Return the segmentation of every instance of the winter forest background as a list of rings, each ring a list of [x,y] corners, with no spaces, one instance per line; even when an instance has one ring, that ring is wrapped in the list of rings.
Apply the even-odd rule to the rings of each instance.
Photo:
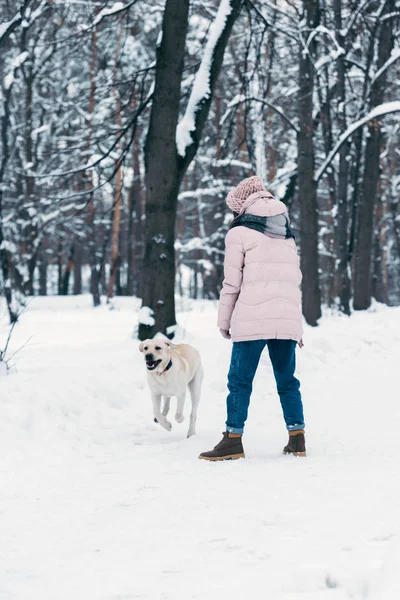
[[[308,324],[316,325],[322,305],[337,306],[343,313],[368,308],[372,298],[389,305],[400,305],[400,166],[399,139],[400,93],[400,1],[390,0],[127,0],[0,0],[0,290],[5,296],[11,321],[16,319],[28,295],[91,293],[96,307],[103,296],[134,295],[144,299],[139,337],[149,337],[159,330],[171,334],[175,323],[174,293],[193,298],[217,299],[223,275],[224,237],[232,217],[225,204],[226,193],[242,179],[256,173],[264,178],[269,189],[287,204],[299,246],[303,276],[303,313]]]

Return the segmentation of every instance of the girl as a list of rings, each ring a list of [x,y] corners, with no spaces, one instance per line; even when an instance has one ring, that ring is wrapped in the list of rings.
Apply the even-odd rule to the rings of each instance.
[[[300,290],[301,274],[294,237],[289,224],[286,206],[266,191],[262,179],[256,175],[244,180],[228,195],[227,202],[235,217],[225,240],[224,280],[219,302],[218,325],[222,337],[234,341],[228,378],[228,386],[226,430],[221,441],[213,450],[200,454],[199,458],[213,461],[239,458],[244,457],[242,437],[252,390],[252,384],[263,348],[267,346],[273,369],[284,417],[290,440],[283,450],[286,455],[305,456],[304,421],[299,381],[294,377],[296,344],[302,345],[302,317],[300,307]]]

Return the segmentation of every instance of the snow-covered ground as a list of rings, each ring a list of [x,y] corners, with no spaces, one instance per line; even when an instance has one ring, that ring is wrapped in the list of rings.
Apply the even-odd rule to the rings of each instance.
[[[0,600],[189,600],[239,599],[296,600],[336,600],[353,599],[398,600],[400,593],[398,567],[400,563],[399,474],[400,433],[400,309],[379,307],[375,311],[346,317],[326,316],[318,329],[306,329],[305,348],[297,353],[306,415],[308,458],[302,460],[280,454],[287,437],[269,365],[266,357],[257,375],[244,443],[247,459],[216,464],[197,460],[198,453],[215,445],[224,427],[225,384],[231,344],[219,337],[215,326],[216,304],[199,301],[179,315],[183,339],[199,347],[206,371],[196,437],[186,440],[187,423],[173,425],[171,434],[152,422],[151,406],[138,341],[132,338],[139,303],[130,299],[116,299],[115,310],[91,309],[89,297],[74,298],[37,298],[32,301],[14,332],[10,352],[29,342],[15,358],[16,372],[0,379]],[[7,322],[0,321],[0,347]]]

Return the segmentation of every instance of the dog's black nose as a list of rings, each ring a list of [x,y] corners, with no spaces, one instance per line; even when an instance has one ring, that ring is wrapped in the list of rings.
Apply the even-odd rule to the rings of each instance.
[[[149,353],[145,355],[145,359],[148,361],[152,361],[153,359],[153,354],[151,353]]]

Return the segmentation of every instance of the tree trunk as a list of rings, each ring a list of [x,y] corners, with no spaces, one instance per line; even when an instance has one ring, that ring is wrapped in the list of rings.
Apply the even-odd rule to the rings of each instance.
[[[0,132],[1,138],[2,155],[0,161],[0,263],[4,289],[3,291],[6,301],[10,322],[12,324],[18,320],[18,314],[15,299],[15,293],[13,289],[13,283],[11,275],[11,258],[6,246],[3,218],[3,189],[4,191],[3,181],[6,168],[10,156],[9,139],[8,130],[11,124],[10,113],[11,85],[4,93],[4,100],[2,104],[3,113],[0,120],[1,128]]]
[[[90,282],[90,291],[92,295],[93,306],[96,307],[101,304],[100,293],[100,278],[97,255],[97,244],[95,222],[95,209],[93,195],[92,195],[89,201],[88,206],[89,215],[88,219],[89,229],[89,257],[91,273]]]
[[[62,275],[63,255],[63,249],[61,240],[60,239],[58,243],[57,258],[57,272],[58,276],[57,281],[57,285],[58,295],[62,295],[63,286],[62,283],[63,279]]]
[[[82,245],[80,241],[75,242],[74,255],[74,277],[73,294],[78,295],[82,294]]]
[[[88,227],[89,249],[89,259],[91,272],[90,287],[90,291],[92,295],[93,305],[95,308],[101,304],[100,293],[100,277],[97,256],[97,244],[95,218],[96,212],[96,208],[94,202],[93,192],[88,203],[88,216],[87,221]],[[90,85],[88,131],[88,143],[87,141],[88,156],[91,150],[92,132],[93,125],[92,116],[95,108],[96,90],[96,83],[95,76],[97,53],[97,35],[96,28],[93,27],[91,37],[91,49],[90,72]],[[92,191],[93,187],[89,171],[87,183],[87,189]]]
[[[176,144],[176,130],[178,121],[180,104],[180,93],[189,9],[189,0],[166,0],[164,13],[161,44],[158,48],[154,94],[145,149],[146,175],[146,219],[145,250],[142,273],[143,277],[142,305],[151,309],[154,319],[153,325],[139,323],[139,338],[153,337],[158,331],[173,337],[173,330],[176,324],[174,291],[175,287],[175,250],[174,246],[177,199],[181,182],[188,167],[196,154],[208,115],[214,90],[231,30],[239,12],[241,0],[231,0],[231,13],[226,17],[224,27],[213,49],[209,74],[209,92],[197,105],[194,117],[195,129],[191,133],[191,144],[186,147],[184,156],[178,155]]]
[[[12,288],[11,277],[8,252],[5,248],[3,244],[4,238],[3,239],[1,212],[0,215],[0,259],[2,274],[4,290],[4,294],[6,301],[10,322],[12,324],[18,320],[18,315],[14,305],[13,296],[14,294]]]
[[[115,189],[115,194],[113,218],[112,229],[112,243],[109,280],[107,302],[113,297],[117,271],[120,266],[119,247],[121,212],[122,189],[123,185],[122,170],[122,164],[119,158],[117,166]],[[117,67],[119,55],[123,28],[120,28],[118,39],[114,55],[115,62],[113,80],[115,84],[113,90],[115,102],[116,127],[121,130],[122,119],[121,121],[121,103],[116,86],[117,80]],[[117,152],[121,152],[121,148],[117,144]]]
[[[127,276],[126,295],[130,296],[137,295],[138,291],[138,273],[137,269],[138,255],[140,245],[138,239],[140,230],[141,208],[141,195],[140,174],[139,151],[138,142],[139,134],[137,134],[132,145],[133,171],[133,181],[128,194],[127,206],[128,214],[127,249]]]
[[[189,8],[189,0],[167,0],[164,11],[161,43],[157,50],[157,58],[155,88],[145,149],[146,175],[146,206],[145,251],[142,275],[143,290],[142,305],[152,310],[154,315],[154,325],[139,324],[139,339],[151,337],[158,332],[168,333],[168,328],[176,325],[174,292],[175,278],[175,260],[174,237],[176,206],[180,182],[179,165],[175,139],[179,113],[181,80],[182,76]]]
[[[387,258],[387,241],[386,237],[387,225],[383,215],[387,214],[385,203],[381,200],[378,200],[375,213],[375,220],[376,226],[373,253],[374,257],[373,263],[372,290],[372,296],[379,302],[388,304],[388,281]]]
[[[354,310],[364,310],[370,307],[371,301],[371,266],[374,220],[374,216],[380,172],[380,157],[382,137],[380,120],[375,119],[368,124],[368,135],[365,147],[365,158],[362,191],[362,201],[359,206],[354,268]],[[377,71],[383,66],[390,56],[393,45],[393,19],[388,18],[381,22],[378,40],[378,50]],[[371,85],[370,100],[370,108],[376,107],[384,101],[386,82],[386,71],[384,71],[378,79]],[[395,0],[390,0],[385,4],[385,14],[392,12],[395,8]]]
[[[345,143],[339,151],[338,203],[337,222],[338,256],[339,260],[338,269],[338,281],[340,308],[342,312],[349,315],[350,313],[351,283],[349,273],[350,267],[348,249],[348,229],[349,223],[348,216],[348,159],[350,143]],[[346,129],[346,88],[345,84],[346,70],[345,62],[343,54],[340,54],[337,59],[337,95],[339,104],[338,119],[340,132],[343,133]],[[342,34],[342,0],[334,0],[335,23],[336,35],[338,44],[344,48],[345,40]]]
[[[47,294],[47,260],[45,252],[42,252],[41,255],[39,265],[39,295],[44,296],[48,295]]]
[[[307,53],[301,44],[299,59],[299,83],[298,106],[299,124],[300,130],[298,134],[298,180],[300,211],[301,245],[301,269],[303,274],[302,291],[302,307],[304,316],[308,324],[316,326],[321,314],[321,305],[319,281],[318,240],[318,212],[316,191],[316,183],[314,179],[313,106],[314,72],[312,53],[314,42],[310,42]],[[313,29],[318,26],[320,13],[319,1],[309,0],[303,0],[304,18],[306,24],[305,39]]]
[[[75,247],[72,243],[69,253],[66,266],[62,280],[62,284],[61,295],[68,295],[69,291],[69,284],[71,273],[74,268],[74,253]]]
[[[114,293],[115,282],[119,259],[119,241],[120,231],[121,209],[122,183],[122,170],[120,164],[116,176],[115,199],[115,203],[113,215],[112,232],[112,246],[110,266],[110,272],[108,290],[108,302],[113,297]]]

